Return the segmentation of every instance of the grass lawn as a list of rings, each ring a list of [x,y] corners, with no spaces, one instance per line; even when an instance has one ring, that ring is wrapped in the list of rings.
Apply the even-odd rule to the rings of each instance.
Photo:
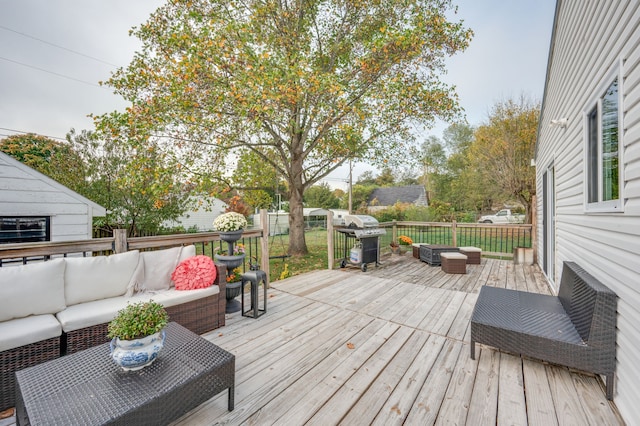
[[[270,268],[270,282],[290,276],[296,275],[315,270],[326,269],[328,264],[327,253],[327,231],[324,229],[314,229],[304,233],[307,246],[309,252],[306,256],[296,257],[274,258],[274,257],[286,255],[289,242],[289,235],[269,236]]]

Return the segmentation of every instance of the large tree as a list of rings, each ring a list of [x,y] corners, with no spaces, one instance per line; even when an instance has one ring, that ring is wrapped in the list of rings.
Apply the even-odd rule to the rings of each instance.
[[[505,201],[514,198],[525,206],[526,218],[530,224],[532,209],[532,197],[536,194],[535,177],[535,168],[531,165],[531,161],[534,157],[540,107],[539,103],[530,100],[522,96],[518,100],[510,99],[496,103],[491,110],[488,122],[477,129],[474,136],[474,140],[467,152],[470,166],[475,172],[475,178],[483,183],[485,188],[493,188],[499,191],[498,195]]]
[[[307,253],[304,237],[303,198],[304,191],[349,159],[385,162],[402,159],[416,125],[431,125],[436,116],[448,121],[459,112],[454,90],[439,80],[445,57],[467,47],[472,33],[459,22],[451,22],[446,18],[452,6],[449,0],[173,0],[157,10],[146,23],[133,31],[144,44],[128,67],[115,73],[107,83],[132,104],[124,116],[105,115],[97,118],[97,124],[112,131],[127,126],[135,132],[153,130],[155,136],[171,140],[182,152],[189,141],[211,148],[207,155],[212,161],[223,162],[221,154],[240,148],[250,149],[286,181],[290,208],[290,255]]]

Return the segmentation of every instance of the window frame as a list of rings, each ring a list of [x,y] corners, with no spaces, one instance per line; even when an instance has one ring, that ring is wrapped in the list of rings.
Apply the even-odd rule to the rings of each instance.
[[[623,212],[624,201],[623,190],[623,136],[623,89],[622,64],[618,61],[600,82],[594,96],[586,106],[583,112],[584,132],[584,207],[586,213],[602,213]],[[617,92],[617,120],[618,129],[617,133],[618,183],[618,195],[616,199],[603,201],[603,166],[604,162],[602,153],[603,149],[602,104],[608,90],[617,78],[618,83]],[[591,156],[593,127],[595,122],[597,129],[597,158],[595,164]],[[594,189],[591,184],[594,172],[593,168],[594,164],[596,168],[596,201],[591,201]],[[593,117],[594,109],[597,117]]]
[[[8,216],[0,216],[0,222],[2,222],[6,219],[21,221],[44,221],[44,236],[39,236],[31,237],[29,236],[18,238],[18,235],[22,233],[20,229],[14,230],[16,236],[12,238],[2,238],[0,235],[0,245],[5,244],[9,244],[29,242],[47,242],[51,240],[51,217],[39,215],[37,216]],[[10,232],[10,230],[5,231],[0,228],[0,233]],[[26,232],[28,235],[28,230]]]

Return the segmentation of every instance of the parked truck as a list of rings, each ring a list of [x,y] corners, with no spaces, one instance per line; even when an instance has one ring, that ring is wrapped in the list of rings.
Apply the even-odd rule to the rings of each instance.
[[[485,215],[480,217],[477,223],[484,223],[507,224],[513,224],[524,223],[525,216],[522,214],[516,214],[512,213],[510,209],[503,209],[492,215]]]

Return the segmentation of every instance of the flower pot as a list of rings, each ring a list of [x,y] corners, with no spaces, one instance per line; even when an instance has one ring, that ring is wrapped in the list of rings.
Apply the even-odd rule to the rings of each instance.
[[[165,331],[164,329],[159,332],[143,338],[132,340],[122,340],[118,338],[113,338],[110,344],[111,352],[111,356],[115,363],[121,367],[124,371],[134,371],[139,370],[151,364],[157,357],[164,344],[165,338]]]
[[[217,262],[224,263],[227,267],[227,271],[230,271],[238,267],[244,263],[245,253],[236,255],[225,255],[215,254],[214,257]]]
[[[242,284],[240,280],[236,282],[228,283],[226,285],[226,295],[225,293],[227,303],[226,304],[225,313],[233,313],[239,311],[241,308],[241,302],[235,299],[241,294]]]
[[[238,240],[242,237],[243,229],[238,229],[240,230],[219,232],[220,238],[223,241],[230,243],[232,243]]]

